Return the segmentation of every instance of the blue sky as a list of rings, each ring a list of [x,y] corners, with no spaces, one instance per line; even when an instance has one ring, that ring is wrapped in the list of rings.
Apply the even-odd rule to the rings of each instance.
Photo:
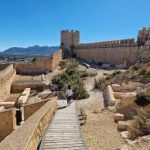
[[[136,38],[138,30],[144,27],[150,27],[150,0],[0,0],[0,52],[10,47],[16,46],[25,47],[35,45],[44,45],[51,46],[60,44],[60,31],[63,29],[74,29],[80,31],[81,42],[92,42],[108,40],[130,38],[134,37]]]

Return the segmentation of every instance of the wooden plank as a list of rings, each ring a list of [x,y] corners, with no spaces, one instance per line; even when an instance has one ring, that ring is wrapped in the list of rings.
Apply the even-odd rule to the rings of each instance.
[[[71,105],[71,106],[61,109],[59,109],[56,113],[52,122],[48,128],[46,133],[41,143],[40,150],[84,150],[86,149],[80,132],[80,128],[79,126],[77,114],[76,113],[75,104],[74,101]],[[59,101],[59,106],[64,105],[64,101]]]

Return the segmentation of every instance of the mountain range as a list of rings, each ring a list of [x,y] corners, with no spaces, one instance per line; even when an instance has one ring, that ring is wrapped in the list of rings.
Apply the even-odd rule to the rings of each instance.
[[[17,47],[13,47],[6,50],[2,52],[0,52],[1,55],[34,55],[47,56],[56,51],[59,49],[59,46],[50,46],[52,47],[47,46],[43,46],[35,45],[36,46],[26,47],[28,48]]]

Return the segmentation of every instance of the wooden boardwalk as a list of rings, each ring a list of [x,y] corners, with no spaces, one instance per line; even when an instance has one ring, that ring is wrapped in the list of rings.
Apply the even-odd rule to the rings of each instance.
[[[84,144],[81,132],[80,131],[80,127],[77,114],[76,115],[75,103],[74,101],[71,105],[61,109],[60,110],[59,108],[54,117],[45,134],[40,146],[40,150],[87,150],[86,146]],[[58,103],[59,107],[63,107],[66,105],[66,101],[63,100],[63,101],[58,100]]]

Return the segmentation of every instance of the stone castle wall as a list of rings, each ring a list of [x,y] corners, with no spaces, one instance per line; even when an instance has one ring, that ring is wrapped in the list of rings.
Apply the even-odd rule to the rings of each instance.
[[[49,72],[54,70],[62,59],[62,50],[58,50],[58,51],[52,54],[51,57],[52,58],[44,59],[46,58],[41,58],[37,59],[35,63],[27,64],[17,64],[16,67],[17,73],[24,74],[39,74],[46,73],[47,71]]]
[[[51,69],[53,70],[57,67],[62,59],[62,50],[58,50],[60,51],[56,51],[52,56],[52,61],[51,64],[52,62]]]
[[[116,65],[119,64],[123,64],[129,66],[136,62],[136,61],[138,58],[139,50],[135,43],[111,43],[107,42],[109,43],[91,44],[83,44],[75,46],[74,51],[75,54],[77,58],[83,59],[89,61],[97,63],[103,63]],[[128,46],[131,45],[133,46]]]
[[[66,30],[61,32],[61,42],[63,50],[63,54],[70,54],[70,56],[76,56],[76,57],[87,61],[91,61],[97,63],[105,63],[117,65],[122,64],[129,66],[136,62],[142,53],[141,48],[141,46],[146,45],[146,44],[150,46],[148,39],[150,42],[150,28],[143,28],[143,29],[139,31],[137,41],[134,40],[136,39],[129,39],[121,40],[109,41],[93,43],[84,43],[86,44],[79,43],[79,31],[76,31],[78,34],[74,34],[74,36],[71,31]],[[78,42],[73,42],[72,37],[76,39],[78,39]]]
[[[16,70],[14,69],[13,65],[8,65],[7,67],[0,71],[0,101],[3,101],[9,96],[11,88],[11,85],[14,79],[16,74]]]

